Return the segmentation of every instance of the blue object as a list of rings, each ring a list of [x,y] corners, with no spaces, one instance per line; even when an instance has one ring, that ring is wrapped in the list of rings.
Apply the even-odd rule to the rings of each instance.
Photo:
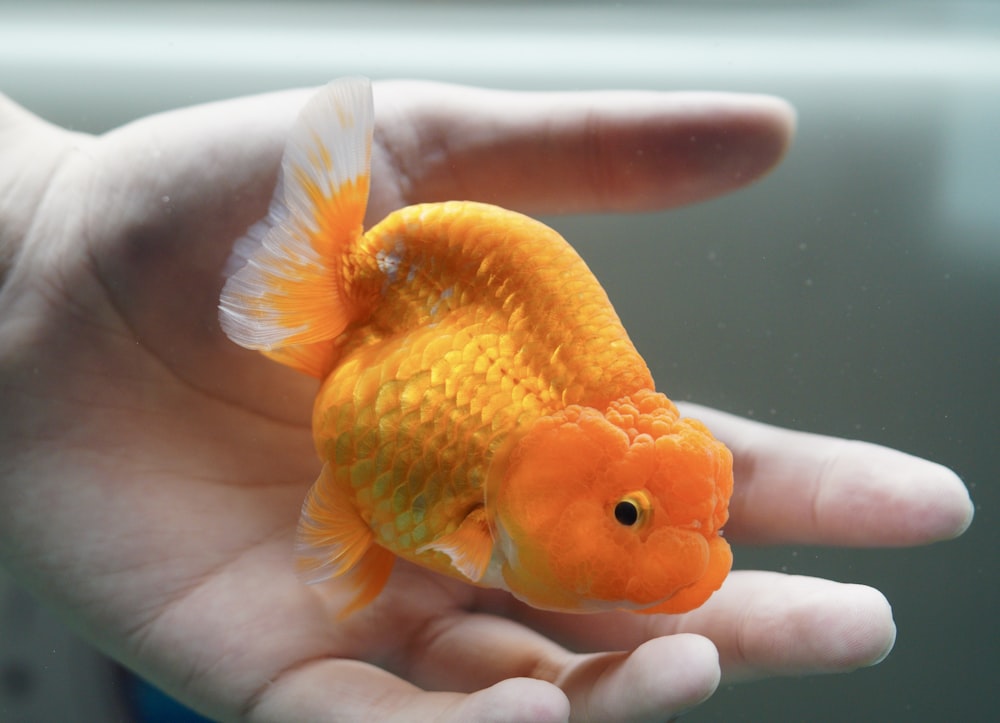
[[[134,712],[137,723],[212,723],[210,719],[204,717],[183,705],[143,679],[130,674],[126,679],[125,684],[126,695]]]

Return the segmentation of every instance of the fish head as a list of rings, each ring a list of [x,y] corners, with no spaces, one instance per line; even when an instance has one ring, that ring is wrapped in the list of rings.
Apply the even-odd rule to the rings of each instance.
[[[626,609],[641,612],[682,612],[699,606],[721,585],[733,562],[729,546],[721,535],[732,490],[732,456],[728,449],[697,420],[681,418],[669,398],[654,392],[643,392],[612,403],[604,410],[576,405],[537,421],[512,448],[503,478],[492,493],[494,533],[501,548],[505,586],[521,600],[540,608],[580,612]]]

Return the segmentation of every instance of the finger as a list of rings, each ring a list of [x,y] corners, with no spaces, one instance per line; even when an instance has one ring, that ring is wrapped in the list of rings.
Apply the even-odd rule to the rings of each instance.
[[[566,697],[556,686],[538,680],[524,679],[507,680],[473,694],[426,692],[374,666],[351,660],[325,660],[291,671],[265,687],[233,720],[245,720],[251,723],[283,723],[294,720],[298,723],[330,723],[364,721],[404,722],[430,720],[445,722],[485,721],[500,723],[561,722],[569,719],[569,706]]]
[[[782,429],[694,405],[684,405],[685,413],[700,419],[733,450],[735,483],[725,535],[740,542],[826,544],[846,546],[892,546],[917,545],[953,538],[963,533],[973,518],[973,506],[963,482],[950,470],[937,464],[877,445]]]
[[[407,657],[387,667],[426,689],[471,691],[486,687],[504,679],[514,677],[553,678],[555,669],[563,665],[570,653],[534,631],[502,617],[457,611],[450,615],[437,617],[426,624],[421,632],[412,638],[400,653]]]
[[[749,183],[776,165],[787,148],[795,126],[794,112],[788,104],[774,97],[725,93],[601,92],[573,93],[518,93],[425,82],[376,83],[376,146],[373,156],[373,189],[367,219],[370,224],[401,205],[432,200],[475,199],[512,206],[528,212],[550,212],[658,209],[709,198]],[[220,249],[266,211],[287,132],[310,91],[294,90],[221,102],[149,117],[125,127],[106,137],[130,163],[105,174],[124,188],[149,188],[148,194],[128,194],[135,223],[148,227],[169,220],[173,226],[191,218],[197,238],[217,239]],[[186,185],[162,180],[179,178],[197,180]],[[215,267],[222,262],[210,255],[204,262]],[[151,160],[137,165],[134,158]]]
[[[755,571],[734,571],[704,606],[683,615],[642,616],[624,612],[587,616],[558,615],[525,607],[510,611],[513,616],[572,649],[582,651],[639,646],[654,637],[691,633],[708,638],[718,651],[724,680],[741,680],[771,676],[847,671],[879,662],[890,652],[895,638],[895,627],[887,600],[878,591],[862,585],[842,584],[822,579]]]
[[[380,213],[404,203],[474,198],[531,212],[659,209],[711,198],[749,183],[773,167],[787,149],[794,127],[794,112],[788,104],[774,97],[717,93],[673,93],[628,91],[571,93],[517,93],[420,82],[381,83],[376,87],[377,142],[386,154],[373,168],[373,179],[385,174],[399,179],[399,195],[372,198]]]
[[[590,721],[620,721],[634,723],[667,720],[701,703],[713,694],[721,680],[717,650],[706,638],[696,635],[673,635],[650,640],[629,653],[608,653],[585,656],[555,681],[570,696],[573,720]]]
[[[879,591],[863,585],[843,584],[823,579],[756,571],[738,571],[731,574],[721,590],[703,607],[672,620],[661,622],[670,630],[696,632],[711,639],[718,648],[725,681],[742,680],[781,675],[799,675],[848,671],[876,664],[888,655],[894,643],[896,630],[889,604]]]
[[[601,720],[632,721],[661,720],[700,703],[712,694],[719,681],[718,655],[710,642],[696,635],[683,635],[655,641],[635,640],[635,651],[576,656],[537,632],[506,618],[480,614],[460,614],[437,619],[428,624],[420,635],[410,639],[404,649],[411,658],[396,672],[422,687],[439,690],[477,690],[509,678],[529,677],[551,682],[563,689],[569,698],[573,720]],[[624,642],[612,639],[610,649],[622,649]]]

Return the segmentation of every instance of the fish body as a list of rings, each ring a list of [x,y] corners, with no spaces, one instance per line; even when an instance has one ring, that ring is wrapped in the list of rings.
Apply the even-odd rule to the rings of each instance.
[[[536,220],[493,205],[458,201],[417,205],[395,211],[365,233],[361,226],[367,199],[373,116],[370,85],[363,78],[333,82],[307,104],[286,148],[282,176],[270,213],[236,247],[242,265],[226,283],[219,308],[222,326],[234,341],[322,380],[313,411],[313,433],[323,469],[304,502],[298,533],[299,569],[309,582],[343,576],[357,591],[345,614],[375,599],[399,557],[473,584],[501,588],[536,607],[577,612],[624,609],[642,612],[680,612],[699,606],[722,583],[732,563],[729,547],[721,535],[732,487],[732,455],[698,421],[681,418],[671,400],[655,390],[652,378],[596,278],[560,234]]]

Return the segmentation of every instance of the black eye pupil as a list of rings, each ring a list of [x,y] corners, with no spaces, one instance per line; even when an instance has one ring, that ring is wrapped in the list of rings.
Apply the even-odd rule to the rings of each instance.
[[[638,521],[639,511],[637,506],[633,502],[624,500],[617,503],[614,509],[614,514],[617,521],[623,525],[628,526],[632,526]]]

